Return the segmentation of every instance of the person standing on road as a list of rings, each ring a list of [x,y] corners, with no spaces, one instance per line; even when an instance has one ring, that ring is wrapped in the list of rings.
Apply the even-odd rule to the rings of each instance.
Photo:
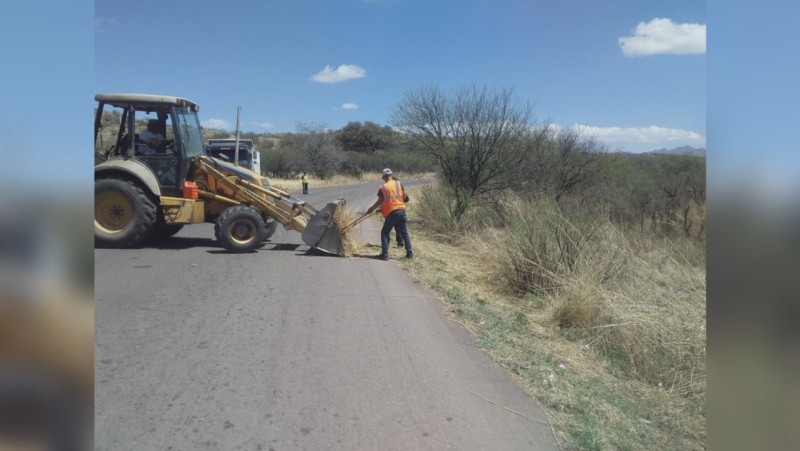
[[[303,171],[302,182],[303,194],[308,194],[308,178],[306,172],[307,171]]]
[[[409,235],[407,229],[407,220],[405,203],[408,199],[402,186],[399,181],[393,179],[392,172],[388,167],[382,171],[382,177],[384,184],[380,186],[377,200],[368,210],[366,214],[368,215],[374,212],[377,208],[381,207],[384,220],[384,224],[381,231],[381,245],[382,249],[381,253],[377,258],[383,260],[389,260],[388,251],[390,240],[390,234],[393,228],[397,226],[403,239],[406,252],[406,258],[410,259],[414,256]]]
[[[399,225],[395,225],[395,235],[396,247],[399,248],[403,248],[404,246],[404,239],[401,231]],[[393,180],[399,182],[399,179],[393,174],[392,176]],[[408,202],[408,196],[404,196],[404,202]],[[402,188],[402,183],[401,186]]]

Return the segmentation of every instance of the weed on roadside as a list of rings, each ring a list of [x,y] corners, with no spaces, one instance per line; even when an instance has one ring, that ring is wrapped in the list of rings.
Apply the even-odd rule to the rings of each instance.
[[[511,254],[505,246],[504,230],[464,234],[443,240],[439,233],[417,227],[413,242],[418,256],[412,264],[402,264],[413,279],[432,290],[442,301],[444,313],[471,332],[477,344],[518,381],[547,411],[556,434],[564,449],[610,449],[641,450],[664,449],[705,449],[705,395],[704,276],[703,257],[690,245],[679,242],[672,247],[681,251],[670,255],[657,251],[659,244],[621,236],[600,222],[589,228],[576,227],[584,232],[560,237],[573,243],[562,248],[569,256],[560,256],[557,249],[545,244],[550,261],[562,262],[542,269],[544,258]],[[513,278],[527,267],[541,274],[510,290],[501,271],[509,269],[507,258],[519,258]],[[542,216],[531,219],[529,226],[540,231],[549,225],[533,222],[547,220],[552,230],[563,230],[570,226]],[[534,250],[543,242],[531,238]]]

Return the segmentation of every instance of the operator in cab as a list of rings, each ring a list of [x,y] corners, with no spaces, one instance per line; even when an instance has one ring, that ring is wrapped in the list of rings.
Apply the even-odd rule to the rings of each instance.
[[[153,153],[157,151],[165,140],[164,136],[160,135],[158,120],[156,119],[150,119],[147,124],[147,129],[139,134],[139,140],[146,144],[147,149],[137,149],[143,153]]]

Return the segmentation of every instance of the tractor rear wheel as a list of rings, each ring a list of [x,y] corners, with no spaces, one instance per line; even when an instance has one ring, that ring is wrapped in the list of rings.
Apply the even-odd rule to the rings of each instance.
[[[260,215],[252,208],[246,205],[236,205],[226,209],[218,216],[215,226],[215,234],[216,238],[227,251],[237,253],[251,252],[257,248],[264,239],[266,233],[264,222]]]
[[[109,178],[100,178],[95,181],[95,210],[94,217],[95,243],[100,247],[125,248],[137,246],[150,236],[156,221],[156,205],[141,187],[129,180]]]

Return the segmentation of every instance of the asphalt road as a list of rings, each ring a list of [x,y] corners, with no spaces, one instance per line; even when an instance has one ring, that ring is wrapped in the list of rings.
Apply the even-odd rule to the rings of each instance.
[[[280,228],[265,247],[251,254],[228,254],[214,241],[212,224],[188,226],[164,246],[124,250],[95,250],[96,343],[96,379],[95,450],[440,450],[558,450],[543,411],[507,374],[476,347],[469,333],[443,315],[438,301],[413,283],[395,263],[357,257],[343,258],[312,255],[298,233]],[[378,181],[357,187],[314,189],[304,198],[317,208],[343,196],[351,209],[364,211],[376,198]],[[359,230],[372,243],[379,243],[378,221],[369,220]]]

